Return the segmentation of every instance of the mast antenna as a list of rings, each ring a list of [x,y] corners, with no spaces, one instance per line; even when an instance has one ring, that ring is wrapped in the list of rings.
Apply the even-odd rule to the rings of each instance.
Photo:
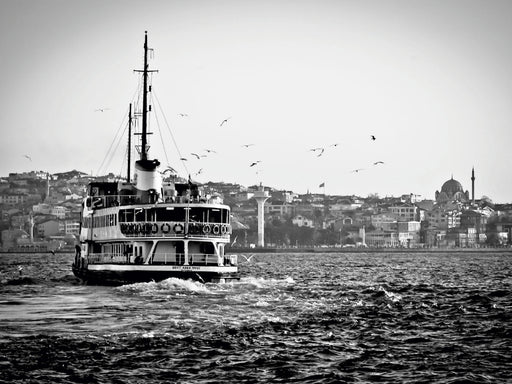
[[[144,65],[143,70],[135,70],[135,72],[143,72],[143,96],[142,117],[141,148],[140,152],[140,156],[141,160],[147,160],[148,155],[147,138],[148,133],[147,130],[147,125],[148,103],[147,96],[149,91],[151,91],[151,87],[148,88],[148,73],[153,72],[159,72],[156,70],[149,70],[148,61],[148,42],[147,31],[145,31],[144,50]],[[151,107],[148,109],[151,110]]]

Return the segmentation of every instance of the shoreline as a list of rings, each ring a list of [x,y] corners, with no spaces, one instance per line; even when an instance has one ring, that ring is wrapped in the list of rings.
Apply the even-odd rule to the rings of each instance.
[[[332,247],[324,248],[320,247],[298,248],[245,248],[242,247],[238,248],[226,248],[225,252],[226,254],[249,253],[512,253],[512,247],[494,248],[365,248],[361,247],[357,248],[338,248]]]
[[[258,253],[322,253],[402,253],[466,253],[510,253],[512,256],[512,247],[507,247],[495,248],[491,247],[471,248],[370,248],[359,247],[351,248],[352,247],[345,248],[329,247],[325,248],[321,247],[293,248],[282,248],[266,247],[260,248],[239,247],[235,248],[225,248],[225,254]],[[5,254],[21,255],[26,254],[74,254],[74,250],[60,250],[52,252],[48,251],[6,251],[0,250],[0,255]]]

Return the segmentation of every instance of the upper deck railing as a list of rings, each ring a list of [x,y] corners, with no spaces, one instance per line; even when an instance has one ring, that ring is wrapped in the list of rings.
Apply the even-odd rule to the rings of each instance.
[[[95,209],[99,209],[120,206],[139,205],[137,204],[153,205],[158,202],[143,203],[140,197],[135,195],[101,195],[97,196],[91,196],[87,198],[87,207]],[[166,197],[164,201],[159,203],[188,204],[188,203],[195,204],[206,204],[213,203],[211,200],[200,196],[177,196],[175,197]]]

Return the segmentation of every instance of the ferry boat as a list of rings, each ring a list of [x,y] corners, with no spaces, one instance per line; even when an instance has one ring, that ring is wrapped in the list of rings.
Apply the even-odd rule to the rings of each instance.
[[[152,91],[148,83],[148,40],[146,31],[144,45],[144,69],[140,71],[143,77],[142,102],[142,117],[140,157],[135,163],[134,181],[130,181],[130,165],[126,181],[91,182],[82,204],[80,233],[72,269],[75,276],[88,283],[97,284],[121,284],[139,282],[159,281],[172,277],[207,282],[225,282],[239,279],[237,255],[225,255],[224,248],[229,242],[232,229],[230,221],[230,207],[222,203],[218,198],[202,193],[201,188],[190,180],[180,182],[176,179],[164,182],[159,171],[160,161],[149,157],[147,141],[148,100],[148,92]]]

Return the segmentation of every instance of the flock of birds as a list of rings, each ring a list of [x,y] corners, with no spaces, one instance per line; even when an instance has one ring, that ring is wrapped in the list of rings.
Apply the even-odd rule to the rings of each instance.
[[[338,147],[341,143],[334,143],[324,147],[317,147],[309,149],[309,151],[314,153],[316,157],[320,157],[330,148],[334,148]],[[189,154],[198,160],[205,157],[210,154],[218,152],[212,149],[204,149],[205,153],[200,154],[193,152]],[[249,168],[255,167],[263,161],[259,160],[255,160],[248,164]],[[220,122],[219,127],[222,127],[230,121],[231,117],[227,117]],[[350,171],[350,173],[358,173],[365,170],[365,168],[357,168]],[[256,145],[253,143],[249,143],[247,144],[243,144],[240,146],[247,149]],[[384,161],[377,161],[373,162],[373,166],[385,165]],[[188,114],[184,113],[178,113],[178,116],[185,118],[189,116]],[[377,139],[375,135],[370,135],[369,138],[372,141],[376,141]],[[182,157],[179,159],[182,161],[188,161],[188,158]],[[203,170],[202,167],[195,175],[201,174]]]
[[[308,152],[311,152],[318,158],[323,156],[329,149],[333,149],[339,146],[341,143],[334,143],[327,146],[311,148]],[[205,148],[203,153],[191,152],[190,155],[197,160],[205,158],[209,155],[218,153],[213,149],[209,148]],[[177,174],[177,170],[169,166],[161,173],[164,174],[169,173]],[[232,117],[231,116],[223,119],[218,126],[221,127],[229,123]],[[247,167],[252,168],[263,162],[260,160],[256,160],[249,163]],[[357,168],[350,171],[350,173],[358,173],[365,170],[367,168]],[[253,143],[249,143],[245,144],[242,144],[241,147],[247,149],[256,145]],[[94,112],[104,112],[110,110],[110,108],[97,108]],[[373,162],[373,166],[385,165],[385,163],[381,160]],[[186,113],[178,113],[177,115],[181,118],[187,118],[190,116]],[[203,168],[199,168],[199,170],[194,173],[194,177],[203,173]],[[376,141],[376,135],[370,135],[369,139],[372,141]],[[181,157],[179,161],[186,162],[189,160],[187,157]],[[30,161],[32,161],[32,157],[25,153],[24,157]]]

